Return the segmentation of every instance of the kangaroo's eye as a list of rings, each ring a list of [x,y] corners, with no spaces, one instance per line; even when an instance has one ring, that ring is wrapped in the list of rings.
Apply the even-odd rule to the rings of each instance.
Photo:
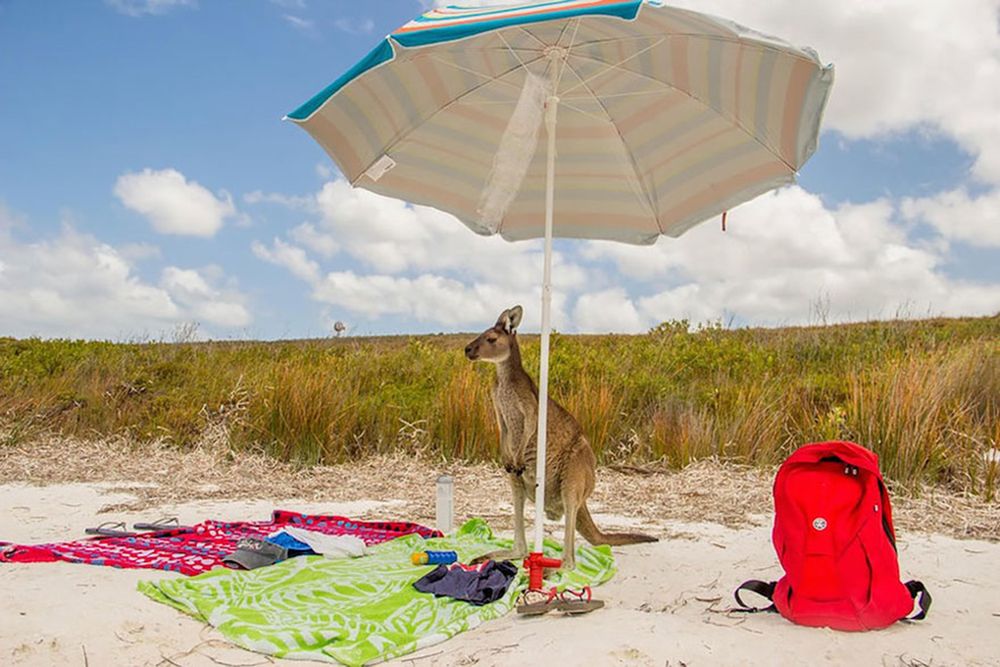
[[[495,344],[497,340],[497,338],[495,337],[491,337],[486,340],[491,344]]]

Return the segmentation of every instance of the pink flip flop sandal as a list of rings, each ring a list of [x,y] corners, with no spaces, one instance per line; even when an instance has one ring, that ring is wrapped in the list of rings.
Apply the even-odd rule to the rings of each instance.
[[[554,605],[557,610],[568,614],[575,615],[587,613],[602,608],[605,604],[603,600],[598,600],[592,599],[592,592],[590,586],[586,586],[580,590],[566,589],[559,594],[559,601]]]
[[[521,615],[530,616],[543,615],[556,608],[559,601],[559,594],[554,586],[547,591],[539,590],[526,590],[521,593],[517,599],[516,606],[517,613]]]

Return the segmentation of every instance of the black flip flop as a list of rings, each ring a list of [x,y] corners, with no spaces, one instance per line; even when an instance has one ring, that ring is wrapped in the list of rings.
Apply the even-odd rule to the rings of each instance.
[[[153,522],[145,522],[135,523],[133,526],[135,530],[154,531],[160,532],[164,531],[183,530],[190,530],[189,526],[181,526],[177,517],[164,517]]]
[[[86,528],[85,533],[89,535],[94,535],[104,537],[132,537],[137,534],[127,530],[125,522],[119,522],[109,521],[103,523],[96,527],[92,528]]]

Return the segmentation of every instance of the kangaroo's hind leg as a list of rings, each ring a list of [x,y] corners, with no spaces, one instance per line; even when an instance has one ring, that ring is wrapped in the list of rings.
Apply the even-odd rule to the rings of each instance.
[[[575,568],[575,543],[577,520],[582,507],[585,512],[585,504],[594,487],[595,477],[594,473],[595,459],[588,442],[581,435],[574,449],[574,454],[563,475],[560,491],[564,514],[564,545],[562,569],[568,571]]]

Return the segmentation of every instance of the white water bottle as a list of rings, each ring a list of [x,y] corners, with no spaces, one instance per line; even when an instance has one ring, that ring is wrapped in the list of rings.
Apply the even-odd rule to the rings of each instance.
[[[453,526],[453,493],[454,487],[453,478],[448,475],[442,475],[437,478],[436,529],[445,534],[451,533]]]

